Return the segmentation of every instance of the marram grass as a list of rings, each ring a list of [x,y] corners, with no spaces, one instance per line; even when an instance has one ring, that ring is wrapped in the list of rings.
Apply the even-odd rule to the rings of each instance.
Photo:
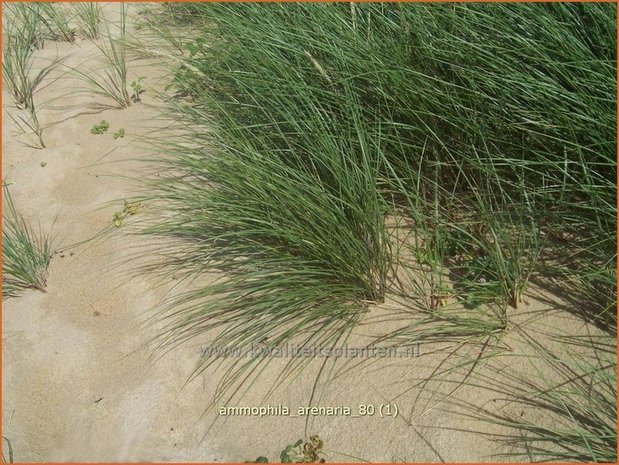
[[[146,11],[144,25],[170,46],[158,56],[174,56],[169,96],[170,114],[180,122],[186,135],[156,147],[164,154],[164,171],[149,193],[161,216],[144,232],[168,242],[165,264],[174,276],[193,277],[214,271],[221,279],[178,298],[175,310],[161,317],[169,322],[162,345],[176,344],[218,327],[220,340],[240,345],[264,336],[278,345],[302,333],[339,340],[368,302],[380,302],[388,292],[422,303],[423,325],[412,323],[407,335],[492,335],[509,329],[508,308],[521,306],[531,281],[551,277],[561,290],[573,293],[574,309],[582,308],[608,332],[614,333],[616,297],[616,83],[615,4],[406,4],[168,4],[152,17]],[[164,23],[166,12],[173,27],[188,21],[195,39],[172,40]],[[405,217],[407,243],[400,244],[390,220]],[[449,300],[470,312],[453,314],[442,303]],[[414,287],[401,286],[403,275],[413,276]]]
[[[9,192],[8,186],[4,185],[3,200],[2,255],[2,295],[3,299],[17,296],[27,289],[36,289],[44,291],[47,283],[48,267],[51,257],[51,242],[48,236],[39,231],[35,231],[32,227],[16,209]]]

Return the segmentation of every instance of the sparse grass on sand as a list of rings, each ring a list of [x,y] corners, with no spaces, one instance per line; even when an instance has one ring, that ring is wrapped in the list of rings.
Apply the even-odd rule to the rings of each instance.
[[[41,67],[37,73],[33,74],[34,55],[35,51],[44,46],[45,36],[42,31],[45,23],[40,8],[29,4],[11,4],[6,7],[3,29],[4,34],[2,68],[3,82],[12,98],[15,105],[20,111],[15,114],[9,111],[8,116],[15,122],[20,131],[28,136],[32,141],[30,145],[36,148],[45,148],[43,137],[43,127],[39,120],[34,97],[37,90],[46,77],[59,65],[62,60],[56,59]]]
[[[46,38],[52,41],[62,41],[74,43],[76,39],[76,31],[71,25],[71,11],[58,3],[34,3],[36,8],[41,22],[44,27],[44,34]]]
[[[79,32],[86,38],[92,40],[97,40],[100,36],[100,26],[102,19],[102,13],[101,6],[95,2],[78,2],[73,5],[79,24]]]
[[[532,352],[527,355],[506,355],[491,362],[491,368],[482,373],[477,371],[464,382],[469,388],[493,392],[495,396],[491,406],[472,402],[464,402],[456,396],[446,400],[440,410],[507,429],[505,433],[500,435],[478,428],[476,432],[502,445],[494,458],[502,460],[527,460],[533,462],[567,462],[617,463],[617,438],[616,427],[617,413],[616,340],[613,336],[573,335],[554,338],[555,348],[549,349],[547,340],[541,343],[523,333]]]

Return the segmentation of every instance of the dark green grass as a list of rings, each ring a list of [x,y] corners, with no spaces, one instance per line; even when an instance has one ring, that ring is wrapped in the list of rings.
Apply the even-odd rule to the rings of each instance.
[[[100,25],[102,18],[102,13],[100,5],[95,2],[79,2],[74,5],[74,11],[79,24],[79,30],[83,37],[92,40],[97,40],[100,36]]]

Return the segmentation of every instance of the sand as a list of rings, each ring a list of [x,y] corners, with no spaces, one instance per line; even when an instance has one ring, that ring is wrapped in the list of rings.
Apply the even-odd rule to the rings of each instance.
[[[186,344],[153,362],[150,340],[154,331],[143,323],[170,289],[149,274],[135,276],[136,262],[127,259],[135,246],[148,246],[148,241],[128,235],[123,227],[111,228],[113,215],[135,191],[148,166],[136,160],[149,155],[143,140],[160,135],[167,122],[160,119],[155,89],[162,89],[169,79],[164,70],[146,60],[130,61],[131,80],[141,75],[146,90],[141,101],[126,109],[93,109],[88,106],[110,102],[87,91],[87,85],[69,73],[50,76],[49,85],[36,94],[47,147],[40,150],[27,147],[7,114],[15,111],[9,96],[3,92],[3,128],[2,169],[18,209],[29,219],[53,235],[54,251],[46,292],[32,291],[3,302],[2,322],[3,354],[3,434],[11,441],[16,462],[139,461],[227,462],[252,460],[261,455],[276,461],[284,446],[313,433],[324,440],[326,461],[434,462],[494,461],[492,454],[511,450],[470,431],[502,433],[503,429],[463,419],[446,410],[445,394],[480,406],[492,401],[493,394],[465,385],[452,394],[453,384],[438,380],[411,390],[418,380],[427,379],[448,358],[450,343],[420,344],[420,356],[372,359],[342,373],[327,386],[313,385],[323,360],[316,358],[300,376],[285,383],[264,399],[287,359],[274,359],[266,371],[250,388],[237,405],[248,407],[271,406],[273,413],[287,407],[292,415],[222,417],[217,409],[204,413],[223,371],[211,368],[189,384],[185,383],[208,340]],[[519,310],[510,309],[510,327],[499,344],[504,354],[525,350],[515,327],[533,334],[552,326],[581,334],[588,329],[580,320],[559,309],[559,300],[534,289]],[[79,39],[75,45],[48,42],[37,54],[38,65],[57,56],[67,57],[64,64],[88,72],[97,72],[97,49],[91,42]],[[370,309],[348,345],[361,348],[371,334],[380,334],[398,322],[380,322],[399,307],[390,302]],[[314,391],[313,405],[326,409],[318,415],[307,418],[295,414],[299,407],[308,407]],[[109,133],[93,136],[89,130],[103,118],[111,124]],[[380,405],[398,406],[398,417],[379,417]],[[457,353],[475,358],[480,346],[463,346]],[[360,405],[372,405],[378,411],[372,416],[358,416]],[[124,127],[126,136],[114,140],[111,134]],[[71,248],[108,229],[107,235]],[[111,15],[118,6],[107,5],[105,10]]]

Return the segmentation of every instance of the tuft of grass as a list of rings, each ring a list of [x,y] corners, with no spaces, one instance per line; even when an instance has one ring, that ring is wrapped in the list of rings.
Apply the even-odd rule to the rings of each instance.
[[[2,248],[2,293],[3,299],[20,295],[25,289],[37,289],[45,292],[48,266],[51,258],[51,242],[48,236],[44,235],[41,231],[35,232],[27,221],[18,213],[12,200],[6,183],[3,187],[3,225]]]
[[[37,7],[40,20],[44,28],[46,38],[53,41],[62,41],[74,43],[76,39],[76,30],[70,26],[70,22],[69,11],[64,8],[64,5],[57,3],[38,3]]]
[[[561,272],[563,289],[577,282],[593,291],[602,284],[605,300],[595,311],[607,316],[616,299],[616,121],[616,4],[381,4],[167,4],[157,11],[170,15],[167,29],[160,16],[148,16],[143,24],[174,50],[169,113],[182,122],[186,137],[162,144],[165,173],[176,173],[151,185],[161,219],[144,232],[169,242],[172,273],[189,278],[211,271],[222,274],[222,280],[180,297],[174,310],[161,318],[169,323],[163,345],[179,343],[213,328],[222,329],[220,340],[241,345],[256,338],[273,337],[276,345],[329,321],[334,342],[355,321],[367,302],[380,302],[388,292],[398,293],[418,310],[407,334],[490,336],[508,328],[507,307],[518,307],[532,279]],[[556,245],[558,236],[569,238],[574,249],[556,264],[541,259],[565,251]],[[168,31],[189,22],[193,36],[174,41]],[[402,228],[392,228],[386,220],[401,219]],[[284,330],[284,321],[296,330]]]
[[[74,4],[74,8],[76,17],[79,21],[79,29],[81,34],[86,38],[92,40],[97,40],[100,36],[100,26],[102,15],[102,11],[100,5],[95,2],[79,2]]]
[[[39,18],[36,11],[32,10],[29,5],[17,4],[6,8],[4,30],[3,53],[2,61],[3,81],[17,108],[27,108],[32,102],[32,96],[35,90],[52,68],[47,67],[42,70],[33,78],[31,74],[33,63],[33,54],[40,42],[39,27]]]
[[[162,346],[169,347],[216,327],[223,327],[216,343],[224,345],[244,346],[261,337],[267,337],[275,347],[299,338],[305,343],[334,344],[360,316],[363,302],[383,300],[390,261],[389,239],[382,225],[386,206],[374,190],[376,172],[371,160],[359,166],[342,144],[348,139],[313,139],[325,157],[319,166],[303,168],[292,165],[271,153],[269,145],[246,139],[244,150],[223,145],[218,150],[180,146],[167,162],[171,170],[179,174],[153,186],[155,202],[175,214],[145,230],[149,234],[166,240],[161,248],[165,256],[174,257],[161,264],[179,279],[195,276],[195,263],[201,262],[200,270],[216,270],[223,277],[216,282],[180,296],[162,318],[168,328],[162,335]],[[200,371],[214,361],[206,358],[196,370]],[[204,132],[193,129],[189,137],[204,137]],[[324,124],[317,110],[315,124]]]

